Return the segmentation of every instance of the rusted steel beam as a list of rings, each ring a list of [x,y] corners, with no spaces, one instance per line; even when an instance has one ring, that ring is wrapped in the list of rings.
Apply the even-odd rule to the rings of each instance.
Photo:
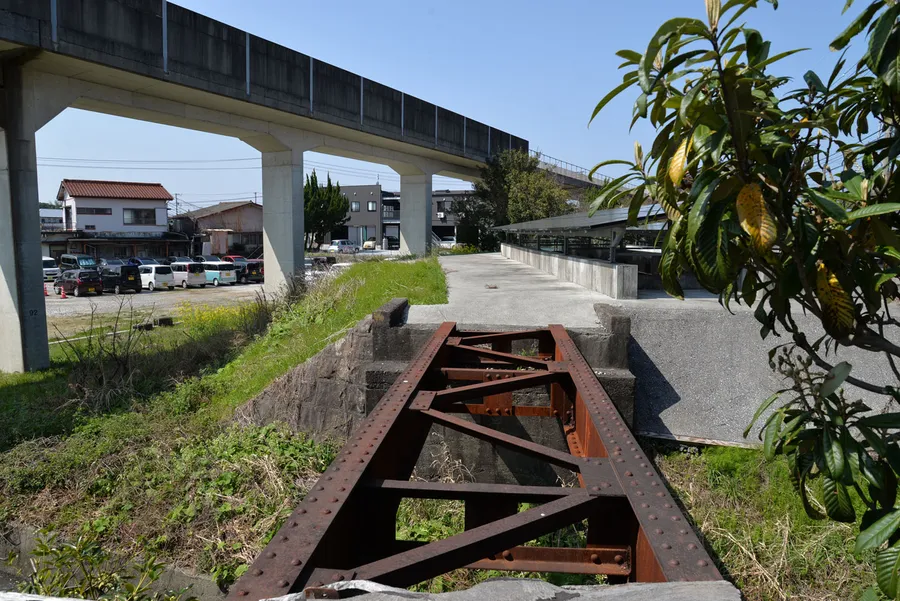
[[[377,492],[400,495],[404,498],[415,498],[465,500],[472,498],[488,498],[504,496],[511,497],[522,503],[538,503],[565,497],[575,494],[585,494],[582,488],[555,486],[529,486],[488,483],[449,483],[421,481],[376,480],[363,485]],[[611,496],[619,496],[623,494],[619,489],[608,491]]]
[[[323,584],[349,578],[369,578],[386,584],[409,585],[459,567],[606,574],[611,581],[713,580],[721,578],[657,473],[562,326],[528,332],[478,334],[456,330],[454,323],[443,324],[384,396],[254,563],[230,590],[229,601],[253,601],[303,590],[318,590]],[[409,481],[434,423],[575,472],[579,488],[529,487],[485,483],[452,485]],[[438,542],[396,541],[396,517],[403,498],[459,499],[465,503],[465,532]],[[450,412],[490,416],[555,416],[563,429],[569,453],[486,427],[506,421],[456,417]],[[518,545],[587,519],[585,549],[561,549]],[[549,406],[513,406],[513,391],[544,386],[549,392]],[[510,351],[515,340],[536,340],[539,358],[515,355]],[[523,502],[545,502],[542,506],[519,513]],[[474,382],[449,389],[451,382]]]
[[[474,368],[440,367],[439,372],[449,381],[464,381],[483,382],[486,375],[495,376],[519,376],[530,372],[519,369],[504,369]]]
[[[616,477],[629,502],[638,526],[636,541],[635,578],[640,581],[705,580],[719,580],[721,576],[674,500],[668,492],[662,479],[632,434],[626,422],[614,405],[562,325],[551,325],[549,329],[556,343],[556,360],[569,362],[569,371],[578,393],[575,407],[576,435],[579,447],[586,456],[608,455]],[[594,528],[603,528],[602,520],[596,520]]]
[[[473,415],[502,416],[539,417],[554,417],[551,408],[547,406],[533,406],[515,405],[499,410],[482,403],[478,404],[474,403],[458,404],[449,405],[441,410],[446,413],[461,413]]]
[[[458,567],[466,565],[509,548],[529,541],[543,534],[585,518],[590,512],[596,498],[583,493],[565,497],[453,536],[402,552],[389,558],[361,566],[352,573],[353,578],[373,580],[392,586],[409,586]]]
[[[599,574],[628,577],[631,571],[631,549],[627,546],[619,546],[587,548],[544,547],[520,546],[502,552],[494,556],[468,564],[466,568],[513,571],[583,574]]]
[[[449,348],[457,353],[465,355],[473,355],[488,359],[505,362],[509,364],[521,366],[536,369],[547,369],[547,362],[537,358],[526,357],[509,353],[500,352],[484,348],[469,346],[460,344]]]
[[[457,331],[456,336],[460,338],[463,343],[470,346],[489,343],[504,342],[510,342],[520,340],[544,340],[552,344],[552,338],[547,329],[533,329],[531,330],[501,332],[463,332]]]
[[[514,377],[507,375],[498,379],[481,383],[455,387],[436,392],[436,402],[441,405],[476,398],[499,394],[534,387],[548,385],[557,381],[563,376],[560,372],[549,372],[545,371],[535,373],[524,370],[519,377]]]
[[[527,455],[541,459],[558,466],[577,472],[584,463],[571,455],[545,446],[452,416],[436,410],[429,410],[421,412],[433,420],[450,428],[473,436],[482,440],[509,448]]]

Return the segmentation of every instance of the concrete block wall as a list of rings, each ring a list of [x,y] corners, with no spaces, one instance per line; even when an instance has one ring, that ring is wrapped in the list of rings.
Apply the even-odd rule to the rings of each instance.
[[[501,252],[504,257],[527,264],[564,281],[568,281],[617,299],[636,299],[638,287],[638,269],[636,265],[613,263],[581,257],[568,256],[555,253],[526,248],[504,242],[501,246]]]

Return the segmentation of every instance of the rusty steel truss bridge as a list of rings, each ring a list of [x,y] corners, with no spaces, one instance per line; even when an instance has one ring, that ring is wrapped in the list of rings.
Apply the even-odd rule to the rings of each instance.
[[[248,570],[231,588],[229,600],[254,601],[306,590],[309,596],[332,596],[320,587],[336,582],[362,579],[404,588],[458,568],[607,575],[610,583],[721,580],[721,575],[656,470],[563,326],[512,332],[462,331],[451,322],[443,323],[358,429]],[[409,480],[432,425],[440,425],[570,471],[577,476],[577,486],[527,486],[491,483],[444,483]],[[465,508],[465,531],[433,543],[396,539],[396,517],[400,501],[407,498],[462,500]],[[560,420],[568,447],[567,453],[480,425],[476,419],[462,419],[466,416],[541,417]],[[574,524],[587,524],[584,548],[526,546],[528,542]],[[549,403],[544,406],[515,405],[512,392],[536,387],[548,389]],[[530,341],[537,354],[513,354],[515,341]]]

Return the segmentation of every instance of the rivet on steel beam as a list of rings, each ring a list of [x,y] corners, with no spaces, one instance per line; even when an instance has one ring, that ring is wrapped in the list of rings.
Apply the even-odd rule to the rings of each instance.
[[[339,499],[337,498],[332,498],[331,497],[330,502],[335,503],[339,502]]]
[[[682,529],[678,532],[682,535],[687,535],[688,533],[688,531],[684,529]]]
[[[600,563],[600,558],[598,554],[594,553],[590,555],[590,561],[596,564],[596,563]]]
[[[658,519],[658,517],[654,514],[652,514],[648,516],[649,519],[654,521]]]
[[[283,588],[288,586],[290,584],[285,580],[281,580],[278,582],[278,586]]]
[[[240,596],[246,596],[248,595],[248,591],[244,590],[241,590],[236,593]]]
[[[298,513],[303,514],[304,514],[308,511],[306,509],[302,508],[298,510]]]
[[[302,564],[302,560],[298,559],[293,559],[291,562],[292,565],[297,566],[298,566]]]
[[[314,497],[309,497],[308,500],[310,502],[316,502],[317,500],[317,498],[313,496]]]
[[[257,568],[253,571],[253,575],[256,576],[260,576],[264,573],[263,572],[262,570]]]
[[[654,530],[655,534],[660,535],[664,534],[664,531],[661,529],[658,528]]]
[[[270,551],[266,553],[266,556],[269,558],[273,558],[277,555],[275,554],[277,553]]]
[[[674,559],[668,561],[669,565],[675,567],[673,566],[678,566],[680,562],[678,560]]]
[[[708,561],[702,559],[697,561],[697,565],[700,567],[704,567],[708,566]]]
[[[680,516],[674,515],[672,517],[671,515],[671,520],[676,522],[681,520]]]
[[[507,550],[503,552],[503,558],[509,561],[511,561],[513,558],[511,551]]]
[[[661,544],[661,548],[668,550],[669,550],[672,548],[670,544],[666,543]]]
[[[625,557],[620,554],[618,554],[614,556],[614,562],[617,564],[621,564],[624,562],[624,558]]]
[[[283,542],[286,542],[290,539],[286,536],[282,536],[280,540]]]
[[[693,543],[691,543],[687,545],[687,548],[690,550],[695,550],[697,549],[697,545]]]

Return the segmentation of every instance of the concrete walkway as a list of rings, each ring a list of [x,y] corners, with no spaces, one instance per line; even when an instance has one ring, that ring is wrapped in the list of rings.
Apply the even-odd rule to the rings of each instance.
[[[445,305],[417,305],[410,308],[409,323],[439,323],[445,321],[455,321],[464,326],[483,324],[522,326],[544,326],[555,323],[571,327],[594,327],[598,321],[592,305],[598,302],[609,302],[610,298],[572,283],[559,281],[554,277],[522,263],[505,258],[498,253],[440,257],[440,261],[446,272],[449,291],[449,303]]]

